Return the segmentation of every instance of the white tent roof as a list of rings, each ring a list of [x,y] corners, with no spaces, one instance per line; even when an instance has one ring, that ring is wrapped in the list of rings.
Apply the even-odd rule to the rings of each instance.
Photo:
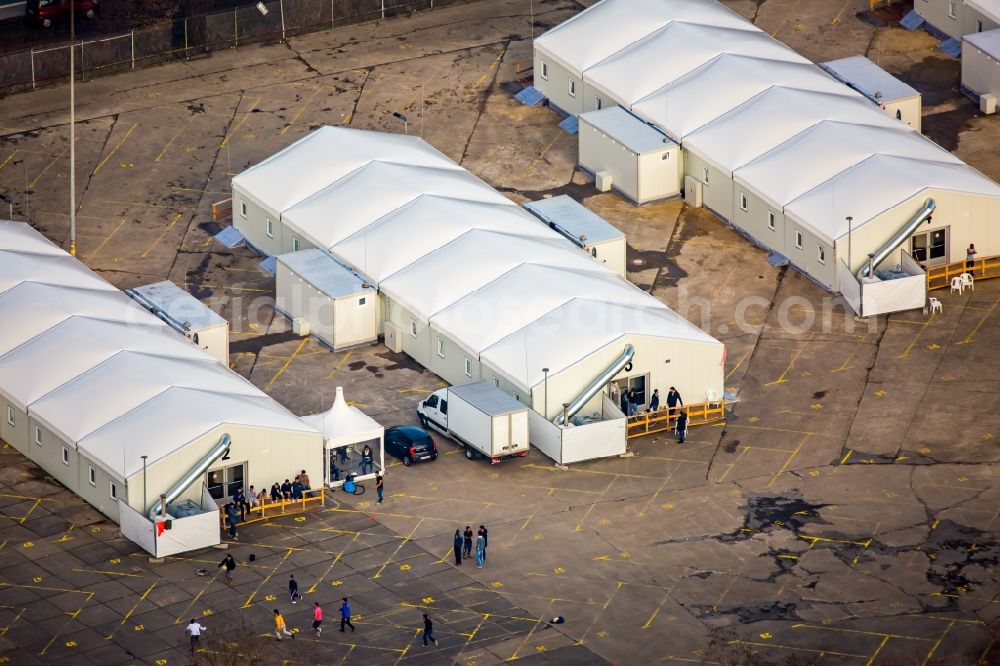
[[[682,139],[695,130],[738,106],[772,86],[779,86],[845,95],[858,94],[812,65],[802,63],[762,59],[739,55],[724,54],[683,78],[648,96],[633,106],[633,112],[668,132],[674,139]]]
[[[260,395],[259,389],[218,363],[206,363],[203,358],[174,358],[123,351],[54,390],[30,405],[32,414],[67,441],[79,441],[89,434],[119,418],[165,391],[176,386],[195,388],[206,391],[256,397]]]
[[[376,284],[473,229],[485,230],[551,239],[551,231],[545,226],[525,215],[515,206],[490,204],[427,195],[419,197],[412,203],[373,222],[360,231],[331,248],[331,252],[341,260],[360,269],[372,282]],[[404,237],[406,242],[397,242]]]
[[[456,169],[460,168],[418,137],[381,133],[376,140],[367,136],[367,132],[341,127],[321,127],[273,156],[233,177],[233,186],[275,213],[280,213],[320,191],[323,187],[374,160],[393,161],[407,164]],[[364,151],[357,149],[363,143]]]
[[[900,129],[906,126],[882,113],[872,113],[871,103],[856,96],[837,95],[782,87],[772,87],[721,117],[685,137],[685,146],[708,160],[717,168],[728,174],[795,136],[806,129],[826,120]]]
[[[877,154],[895,155],[930,161],[940,157],[940,161],[956,163],[960,161],[917,132],[907,129],[900,124],[899,128],[876,127],[824,121],[810,128],[734,172],[736,182],[748,185],[774,207],[779,208],[843,171]],[[850,190],[842,190],[842,196],[856,199],[857,193]]]
[[[681,78],[722,54],[738,54],[798,63],[810,62],[763,32],[754,29],[710,26],[675,21],[587,70],[584,75],[586,82],[628,107],[664,86]]]
[[[996,60],[1000,60],[1000,28],[990,30],[963,36],[962,40],[968,42]]]
[[[898,190],[913,193],[936,187],[979,193],[986,188],[982,175],[967,166],[949,167],[956,160],[947,150],[918,140],[919,134],[887,130],[902,127],[858,92],[808,62],[714,0],[604,0],[546,33],[534,43],[539,53],[583,75],[583,82],[625,103],[650,90],[630,107],[633,113],[683,143],[683,147],[724,172],[735,175],[747,187],[779,206],[808,192],[810,204],[797,209],[818,217],[800,221],[809,228],[837,232],[844,218],[840,203],[850,203],[856,227],[872,218],[861,216],[861,210],[885,211],[897,193],[878,191],[879,177],[871,175],[868,166],[877,152],[917,158],[890,179],[910,178],[908,183],[897,182]],[[859,169],[874,180],[834,198],[825,182],[861,182],[848,173]],[[967,0],[970,5],[988,14],[999,0]],[[839,130],[824,129],[811,136],[807,130],[827,121],[837,121]],[[854,73],[858,86],[867,90],[864,75]],[[826,204],[822,203],[812,192],[824,192]],[[882,77],[865,64],[866,74]]]
[[[83,316],[132,323],[166,325],[121,293],[116,291],[81,289],[44,284],[39,282],[25,282],[0,294],[0,320],[3,324],[0,328],[0,356],[41,334],[48,329],[74,316]],[[4,268],[0,264],[0,275],[4,274]]]
[[[887,155],[877,155],[840,174],[788,204],[784,209],[787,215],[822,236],[835,240],[848,233],[846,216],[852,215],[854,229],[883,212],[930,188],[999,197],[1000,186],[966,165],[953,162],[937,162]],[[833,197],[834,190],[851,195]]]
[[[88,269],[82,264],[60,250],[60,254],[40,253],[12,250],[0,250],[0,264],[4,267],[0,279],[0,293],[25,281],[42,281],[51,284],[100,290],[117,291],[117,289]]]
[[[323,433],[325,444],[325,448],[329,450],[356,443],[383,438],[384,430],[380,424],[357,408],[346,403],[342,387],[337,386],[335,399],[330,409],[324,413],[300,417],[306,424]]]
[[[316,248],[278,255],[276,260],[287,267],[305,281],[329,297],[335,298],[354,295],[374,291],[371,286],[366,286],[364,281],[324,251]]]
[[[188,444],[216,428],[228,424],[276,431],[314,433],[318,441],[321,435],[262,392],[256,396],[236,395],[182,387],[172,387],[78,442],[78,448],[113,474],[125,479],[142,469],[141,455],[148,455],[148,464],[152,464],[182,449]],[[275,456],[280,456],[281,439],[279,434],[273,441]]]
[[[303,432],[315,432],[243,378],[230,371],[122,293],[114,289],[61,250],[40,262],[34,250],[45,247],[44,242],[30,240],[26,228],[0,223],[0,246],[30,248],[21,257],[0,261],[0,284],[14,283],[30,264],[30,281],[23,281],[0,294],[0,392],[63,438],[83,449],[85,440],[96,463],[121,479],[137,470],[142,454],[153,462],[181,448],[216,425],[226,423]],[[70,285],[74,278],[88,289]]]
[[[0,389],[12,403],[22,410],[43,396],[118,354],[126,351],[203,360],[205,355],[194,345],[163,324],[131,324],[74,316],[51,328],[42,335],[31,340],[0,357],[0,375],[5,379]],[[44,367],[47,372],[37,372]]]
[[[26,223],[0,220],[0,250],[13,250],[54,255],[61,255],[66,254],[63,250],[41,235]]]
[[[559,268],[544,265],[524,263],[518,266],[482,288],[472,293],[431,317],[432,326],[455,340],[461,340],[470,351],[478,354],[491,345],[537,320],[553,310],[582,295],[593,301],[618,303],[625,306],[645,308],[655,307],[659,302],[647,293],[609,274]],[[533,293],[533,298],[522,298],[523,293]]]
[[[632,286],[612,269],[594,259],[564,237],[456,165],[448,169],[406,165],[399,159],[381,157],[383,135],[368,131],[372,146],[357,140],[361,131],[330,127],[323,135],[328,138],[342,133],[350,139],[342,146],[333,142],[329,147],[342,159],[370,165],[327,184],[319,195],[288,212],[282,220],[291,231],[301,233],[300,223],[308,224],[310,235],[333,243],[325,247],[336,259],[379,286],[380,291],[421,321],[435,323],[434,315],[469,298],[467,308],[457,307],[440,321],[448,328],[455,343],[476,353],[509,332],[519,330],[575,297],[586,284],[589,298],[660,311],[663,322],[677,317],[659,302]],[[466,314],[489,306],[489,299],[502,299],[502,303],[517,303],[502,322],[466,318]],[[597,338],[576,340],[577,348],[595,352],[608,336],[604,332]],[[628,336],[631,319],[605,322],[608,329]],[[674,326],[660,331],[660,336],[689,339],[680,327]],[[559,331],[536,329],[536,335],[560,337]],[[706,6],[706,0],[695,0],[690,7]],[[289,165],[290,170],[312,167]]]
[[[329,248],[379,218],[425,194],[438,195],[502,205],[515,205],[495,190],[465,170],[453,168],[430,168],[405,164],[374,161],[335,182],[318,193],[286,211],[282,217],[285,224],[293,226],[317,246]]]
[[[475,229],[395,274],[381,283],[381,289],[413,314],[425,321],[442,309],[486,285],[523,263],[535,263],[562,268],[587,270],[615,275],[611,268],[598,263],[560,236],[543,240]],[[535,285],[531,292],[519,294],[518,298],[535,298],[542,285]]]
[[[610,302],[600,302],[583,299],[574,299],[483,351],[480,356],[482,360],[524,386],[533,387],[543,379],[542,367],[548,367],[551,375],[571,367],[588,354],[628,335],[666,337],[717,345],[715,340],[679,315],[665,308],[637,308]]]
[[[682,2],[672,2],[661,0],[605,0],[576,15],[537,38],[534,43],[536,49],[578,76],[587,69],[675,20],[742,29],[756,29],[744,20],[713,0],[686,0]]]

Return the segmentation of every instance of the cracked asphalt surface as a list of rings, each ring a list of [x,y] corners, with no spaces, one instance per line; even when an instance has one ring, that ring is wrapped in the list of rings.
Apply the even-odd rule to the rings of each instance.
[[[322,663],[574,663],[731,662],[747,651],[762,663],[939,664],[1000,663],[996,642],[1000,500],[996,480],[1000,368],[995,355],[1000,283],[982,282],[963,296],[939,293],[945,312],[928,317],[917,311],[863,323],[799,273],[767,264],[766,256],[709,213],[672,201],[635,209],[613,194],[598,194],[575,168],[576,141],[558,130],[556,114],[512,101],[515,64],[530,59],[530,38],[581,9],[574,1],[496,0],[319,33],[87,82],[78,86],[78,233],[80,259],[122,288],[171,278],[233,322],[231,366],[299,414],[328,407],[335,385],[384,425],[413,422],[415,400],[441,383],[406,357],[377,346],[336,353],[295,336],[267,299],[274,285],[249,253],[214,244],[210,204],[226,198],[229,178],[326,122],[400,133],[396,110],[409,116],[408,128],[517,201],[568,192],[628,234],[629,279],[728,343],[727,383],[741,398],[725,425],[695,429],[684,446],[657,435],[632,442],[633,457],[592,462],[558,471],[540,454],[496,467],[468,462],[449,441],[435,464],[389,470],[385,505],[335,495],[325,511],[245,527],[232,551],[246,566],[235,591],[193,573],[219,558],[213,551],[151,565],[108,524],[7,447],[0,472],[0,658],[13,663],[187,663],[181,622],[195,614],[214,630],[240,621],[266,631],[271,607],[279,604],[295,627],[307,627],[307,611],[286,604],[281,590],[289,573],[304,582],[306,606],[350,595],[363,618],[349,641],[326,634],[314,644]],[[994,179],[1000,178],[999,125],[955,91],[959,63],[940,55],[931,36],[903,31],[859,2],[739,1],[728,5],[817,62],[863,52],[925,93],[924,131]],[[68,232],[66,88],[54,87],[0,99],[0,190],[14,199],[15,214],[65,246]],[[447,560],[454,528],[486,523],[492,538],[487,568],[456,570]],[[425,652],[417,643],[421,607],[435,616],[441,651]],[[294,657],[283,643],[264,656],[277,660]],[[556,614],[568,620],[554,628],[544,621]]]

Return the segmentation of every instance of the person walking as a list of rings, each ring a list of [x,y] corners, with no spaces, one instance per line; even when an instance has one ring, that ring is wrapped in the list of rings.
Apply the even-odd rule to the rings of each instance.
[[[463,534],[464,538],[463,551],[463,557],[467,558],[471,557],[473,542],[473,533],[470,526],[467,525]]]
[[[377,501],[379,504],[383,502],[383,490],[384,482],[383,477],[380,472],[376,472],[376,478],[375,476],[376,486],[376,490],[378,499]]]
[[[300,597],[298,590],[298,584],[294,577],[294,575],[290,575],[288,585],[291,603],[295,604]]]
[[[636,402],[637,398],[635,389],[628,390],[627,405],[628,410],[627,415],[630,416],[635,416],[637,412],[637,406]]]
[[[675,387],[671,386],[668,392],[666,400],[670,415],[670,417],[676,416],[676,408],[678,405],[683,406],[683,401],[679,393]]]
[[[312,627],[317,637],[319,637],[322,630],[323,613],[319,602],[314,602],[313,617]]]
[[[483,525],[479,525],[479,531],[483,538],[483,556],[484,562],[486,559],[486,553],[488,546],[488,529]]]
[[[658,411],[660,402],[659,390],[655,388],[653,394],[651,397],[649,405],[649,412],[654,412]]]
[[[231,502],[226,505],[227,521],[230,529],[228,530],[230,538],[234,540],[238,540],[237,525],[238,520],[236,512],[236,506]]]
[[[363,474],[367,474],[373,472],[373,452],[369,445],[366,444],[363,449],[362,453],[361,472]]]
[[[975,264],[975,258],[978,253],[973,243],[970,243],[967,253],[966,268],[969,269],[973,268]]]
[[[233,497],[234,504],[239,508],[240,514],[240,522],[245,521],[248,505],[245,494],[241,486]]]
[[[227,554],[225,558],[220,563],[217,567],[225,569],[225,578],[226,584],[231,586],[234,584],[233,577],[233,572],[237,565],[236,561],[231,554]]]
[[[192,655],[195,652],[201,633],[205,631],[206,627],[202,625],[192,618],[187,626],[185,630],[190,636],[190,646]]]
[[[481,531],[477,534],[476,545],[476,568],[483,568],[485,561],[485,539]]]
[[[685,409],[681,409],[676,424],[676,434],[678,443],[685,443],[688,420],[688,416]]]
[[[351,622],[351,609],[347,597],[342,598],[342,604],[340,608],[341,619],[340,624],[340,631],[345,632],[345,625],[350,627],[353,633],[355,631],[355,627]]]
[[[284,635],[290,636],[293,640],[295,638],[294,634],[287,629],[285,620],[278,609],[274,609],[273,614],[274,612],[275,634],[278,641],[282,640]]]
[[[423,617],[424,624],[423,637],[423,643],[424,647],[428,647],[428,641],[433,642],[435,646],[438,646],[438,642],[434,636],[433,631],[433,624],[428,615],[424,612]]]
[[[455,565],[461,565],[462,561],[462,555],[464,540],[462,535],[459,529],[456,528],[454,538],[454,549]]]

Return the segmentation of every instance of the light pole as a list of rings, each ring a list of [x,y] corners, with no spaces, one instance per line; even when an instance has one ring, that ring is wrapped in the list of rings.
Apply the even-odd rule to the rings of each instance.
[[[544,412],[545,418],[548,419],[548,413],[547,390],[547,383],[549,368],[546,367],[542,369],[544,376]]]
[[[408,136],[408,121],[407,117],[403,114],[399,112],[393,112],[392,115],[396,118],[403,121],[404,125],[404,134]]]
[[[851,245],[852,231],[852,226],[853,216],[847,216],[846,220],[848,224],[848,264],[849,270],[853,271],[852,258],[852,249]]]
[[[74,257],[76,253],[76,211],[75,166],[75,14],[74,10],[75,2],[70,2],[70,21],[71,33],[70,56],[70,144],[69,148],[70,156],[70,230],[70,241],[69,254]]]
[[[143,512],[145,513],[147,506],[146,481],[147,455],[142,455],[141,457],[143,464]]]

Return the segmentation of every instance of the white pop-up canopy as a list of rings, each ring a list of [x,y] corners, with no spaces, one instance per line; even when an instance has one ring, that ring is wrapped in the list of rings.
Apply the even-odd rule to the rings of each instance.
[[[347,403],[344,397],[343,388],[338,386],[333,404],[328,411],[318,414],[302,416],[301,420],[308,425],[322,432],[325,444],[325,449],[329,452],[339,448],[378,439],[379,454],[376,463],[376,469],[384,470],[384,445],[383,441],[384,429],[379,423],[356,407]],[[329,465],[325,465],[324,475],[329,474]],[[363,475],[359,478],[364,478],[371,475]]]

